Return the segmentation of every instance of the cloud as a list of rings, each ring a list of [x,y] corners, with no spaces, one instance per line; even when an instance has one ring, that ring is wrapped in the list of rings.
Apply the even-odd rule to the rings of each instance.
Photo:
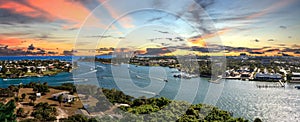
[[[154,31],[165,34],[169,34],[170,33],[166,31],[154,30]]]
[[[106,1],[104,0],[99,0],[100,3],[102,3],[104,4],[101,4],[108,12],[113,19],[119,19],[116,21],[119,25],[120,24],[121,27],[126,28],[133,28],[136,26],[133,23],[133,19],[129,16],[124,16],[121,18],[119,18],[121,14],[122,13],[118,13],[117,9],[113,9],[115,8],[113,7],[109,4],[109,2],[104,3]]]
[[[287,29],[287,27],[285,26],[279,26],[279,28],[283,29]]]
[[[193,45],[202,46],[207,46],[207,43],[204,41],[207,39],[215,37],[225,33],[231,29],[229,28],[225,28],[221,29],[216,32],[212,33],[208,33],[201,35],[197,35],[189,38],[188,41],[189,42]]]
[[[251,54],[264,54],[264,52],[248,52]]]
[[[11,32],[9,33],[0,33],[0,35],[5,36],[11,37],[22,36],[30,35],[33,33],[25,32]]]
[[[276,41],[274,39],[270,39],[267,41]]]
[[[7,25],[24,24],[41,23],[48,22],[50,21],[46,18],[42,16],[33,17],[31,16],[27,16],[20,13],[16,13],[10,10],[6,9],[4,9],[0,8],[0,24]]]
[[[167,48],[147,48],[146,51],[145,55],[163,55],[164,54],[173,52],[171,49]]]

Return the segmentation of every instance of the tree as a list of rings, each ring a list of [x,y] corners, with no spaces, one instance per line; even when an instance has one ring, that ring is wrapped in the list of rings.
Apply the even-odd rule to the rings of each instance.
[[[14,98],[15,102],[19,102],[20,98],[19,100],[19,97],[16,97]]]
[[[31,115],[35,118],[41,121],[52,121],[56,120],[56,117],[58,113],[57,114],[57,110],[56,108],[52,106],[47,103],[45,103],[41,102],[34,106],[34,110]]]
[[[263,121],[259,118],[255,118],[254,122],[261,122]]]
[[[63,95],[59,95],[58,97],[58,101],[61,107],[61,103],[63,102]]]
[[[17,108],[16,115],[18,117],[20,117],[25,118],[27,115],[24,110],[24,108],[19,108],[18,110]]]
[[[26,98],[26,94],[24,92],[21,96],[22,99],[25,99]]]
[[[16,115],[14,113],[15,108],[16,108],[14,100],[12,100],[7,103],[6,104],[0,103],[0,121],[2,122],[15,121],[16,119]]]
[[[33,105],[36,100],[38,98],[34,95],[31,95],[30,97],[29,95],[29,99],[32,101]]]

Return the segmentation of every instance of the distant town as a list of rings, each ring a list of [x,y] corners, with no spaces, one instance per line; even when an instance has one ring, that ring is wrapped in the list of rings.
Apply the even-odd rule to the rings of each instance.
[[[9,60],[11,61],[5,60],[7,61],[0,61],[0,77],[3,78],[12,78],[31,77],[37,77],[50,76],[55,75],[61,72],[69,72],[72,70],[72,66],[71,62],[62,61],[58,60],[14,60],[16,61]]]
[[[298,57],[284,56],[249,56],[242,52],[239,56],[226,56],[226,65],[223,70],[220,77],[227,79],[248,80],[258,81],[283,82],[300,82],[300,61]],[[94,60],[104,63],[110,63],[115,65],[124,63],[129,63],[138,66],[160,66],[174,68],[178,69],[182,73],[180,74],[174,75],[174,77],[178,77],[189,78],[195,77],[195,75],[203,77],[211,77],[211,62],[212,58],[209,56],[199,56],[192,59],[188,56],[177,57],[173,56],[147,56],[139,55],[129,58],[123,56],[117,58],[107,59],[103,59],[97,58]],[[195,68],[199,66],[199,69]],[[84,60],[89,60],[88,58]],[[188,62],[190,63],[183,63]]]

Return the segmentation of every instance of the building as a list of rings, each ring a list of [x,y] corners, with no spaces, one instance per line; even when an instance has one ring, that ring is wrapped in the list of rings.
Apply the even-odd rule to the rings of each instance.
[[[289,82],[300,83],[300,73],[294,72],[292,72],[291,81]]]
[[[75,95],[70,95],[69,92],[65,91],[63,92],[57,93],[52,95],[52,97],[54,100],[58,100],[59,96],[62,95],[63,101],[64,102],[70,102],[78,100],[78,97],[74,96]]]
[[[254,78],[256,80],[268,81],[269,80],[274,81],[278,81],[282,79],[282,75],[277,73],[276,74],[270,73],[265,74],[263,73],[257,73]]]
[[[41,93],[36,93],[36,97],[39,98],[41,97]]]
[[[38,70],[43,72],[47,71],[47,68],[44,66],[38,66],[37,68]]]

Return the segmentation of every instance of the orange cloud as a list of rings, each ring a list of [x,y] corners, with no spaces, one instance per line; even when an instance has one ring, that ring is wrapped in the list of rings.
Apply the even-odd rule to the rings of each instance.
[[[205,40],[209,38],[212,38],[220,35],[225,33],[231,29],[229,28],[225,28],[223,29],[216,32],[217,33],[206,34],[200,37],[196,38],[192,38],[188,40],[192,45],[203,47],[207,46],[207,44]]]
[[[51,20],[51,17],[50,16],[46,16],[41,12],[28,6],[12,1],[7,1],[3,3],[0,6],[1,9],[7,9],[13,12],[14,13],[20,14],[30,17],[34,18],[42,16],[47,19]]]
[[[18,39],[19,38],[14,38],[8,37],[0,36],[0,45],[6,45],[10,47],[12,47],[10,46],[14,47],[18,46],[22,44],[22,40]]]

